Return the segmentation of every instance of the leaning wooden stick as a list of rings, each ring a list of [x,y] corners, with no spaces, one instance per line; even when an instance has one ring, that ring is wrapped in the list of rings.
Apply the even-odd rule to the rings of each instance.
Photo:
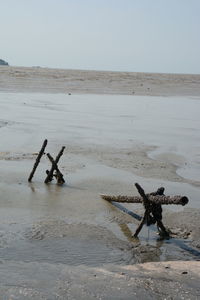
[[[58,154],[56,158],[52,164],[52,166],[49,172],[48,173],[48,174],[44,182],[47,183],[51,181],[53,177],[53,173],[56,168],[60,158],[63,154],[65,148],[64,145]]]
[[[151,203],[148,198],[141,186],[137,183],[135,185],[137,189],[143,200],[143,203],[145,210],[144,216],[141,222],[135,232],[134,237],[137,237],[143,226],[146,222],[148,226],[149,225],[156,222],[158,227],[165,236],[169,236],[169,234],[166,229],[161,220],[162,220],[162,209],[160,204],[151,204]],[[161,210],[157,213],[156,209]]]
[[[177,205],[181,205],[183,206],[187,204],[189,200],[188,199],[186,196],[182,196],[178,195],[174,196],[156,195],[154,196],[150,194],[147,194],[148,196],[149,201],[152,203],[164,205],[168,205],[172,204]],[[129,196],[117,195],[119,196],[103,195],[102,193],[101,198],[110,202],[115,201],[113,202],[130,203],[143,203],[143,201],[142,197],[138,196]]]
[[[40,160],[42,156],[44,153],[45,149],[47,145],[47,141],[48,142],[46,138],[43,143],[42,147],[36,159],[35,163],[28,179],[28,180],[30,183],[38,166],[40,162]]]
[[[57,181],[58,184],[62,184],[66,182],[65,181],[63,177],[63,175],[59,169],[53,158],[50,154],[51,153],[47,153],[47,157],[48,157],[52,164],[55,164],[56,175]]]
[[[149,200],[144,191],[137,182],[135,185],[137,189],[143,200],[143,204],[145,209],[145,212],[143,218],[135,232],[133,236],[136,237],[137,237],[142,228],[144,224],[148,222],[148,217],[150,213],[150,204]]]

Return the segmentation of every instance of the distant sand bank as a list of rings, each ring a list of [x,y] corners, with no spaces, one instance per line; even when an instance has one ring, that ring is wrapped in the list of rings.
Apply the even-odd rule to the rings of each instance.
[[[6,67],[0,66],[0,91],[21,92],[32,92],[55,93],[74,93],[111,94],[140,95],[163,96],[200,96],[200,75],[180,74],[167,74],[145,73],[116,72],[102,71],[67,70],[63,69],[56,69],[32,67],[33,68],[17,67]]]

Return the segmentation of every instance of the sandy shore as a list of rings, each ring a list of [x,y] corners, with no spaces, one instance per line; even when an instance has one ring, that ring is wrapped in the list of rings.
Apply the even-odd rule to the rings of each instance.
[[[79,299],[83,300],[102,299],[110,300],[121,299],[146,299],[150,300],[159,299],[199,299],[199,282],[200,262],[179,262],[151,263],[125,266],[115,265],[97,267],[79,266],[68,266],[64,264],[36,263],[27,263],[23,265],[19,262],[8,262],[6,266],[2,264],[0,269],[1,281],[1,288],[0,288],[2,299],[32,299],[36,300],[41,299],[47,299],[51,300],[58,299]]]
[[[6,299],[67,299],[88,299],[198,299],[200,294],[199,288],[200,228],[199,218],[200,206],[199,154],[200,146],[198,139],[200,128],[198,113],[200,104],[200,75],[178,75],[56,70],[37,68],[26,68],[2,67],[0,71],[0,136],[1,140],[0,153],[0,255],[1,259],[0,280],[0,294]],[[137,241],[131,236],[139,222],[100,198],[99,194],[138,194],[133,185],[137,181],[149,192],[165,185],[167,195],[181,194],[188,196],[190,200],[188,207],[164,208],[164,222],[172,232],[172,239],[166,241],[160,240],[154,227],[143,229]],[[45,137],[49,141],[47,150],[55,157],[62,145],[67,146],[60,162],[60,166],[67,184],[61,187],[54,183],[44,186],[45,170],[51,166],[44,156],[31,184],[28,184],[27,179],[41,145]],[[126,208],[141,215],[144,211],[140,205],[126,205]]]
[[[200,75],[178,74],[163,74],[119,72],[88,71],[80,70],[72,70],[56,69],[42,68],[6,67],[0,66],[0,91],[21,92],[34,92],[57,93],[103,94],[134,95],[169,96],[181,96],[185,95],[190,96],[200,96]]]

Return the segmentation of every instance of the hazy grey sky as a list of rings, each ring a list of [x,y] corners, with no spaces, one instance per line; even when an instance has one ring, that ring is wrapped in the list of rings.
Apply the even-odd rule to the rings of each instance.
[[[0,58],[7,60],[11,65],[52,67],[67,68],[148,72],[196,73],[200,73],[200,0],[0,0]]]

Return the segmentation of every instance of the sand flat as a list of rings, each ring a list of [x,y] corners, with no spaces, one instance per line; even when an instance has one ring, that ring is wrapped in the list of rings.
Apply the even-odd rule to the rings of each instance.
[[[199,260],[199,167],[199,155],[200,145],[198,140],[200,127],[198,114],[200,105],[198,79],[198,75],[139,74],[54,70],[35,68],[4,68],[0,69],[0,136],[1,140],[0,153],[0,253],[4,277],[0,276],[0,292],[7,297],[13,295],[22,299],[55,299],[56,294],[59,300],[66,295],[72,298],[89,299],[116,299],[116,295],[123,295],[123,299],[132,299],[140,297],[147,299],[163,299],[164,295],[187,297],[189,292],[190,299],[197,299],[199,293],[198,286],[199,272],[192,261]],[[164,209],[164,223],[176,232],[173,241],[160,241],[155,231],[144,228],[137,242],[131,237],[138,222],[100,198],[99,194],[137,194],[133,182],[140,182],[148,193],[160,186],[165,186],[167,195],[181,194],[190,197],[188,208]],[[44,185],[45,170],[51,166],[44,156],[31,184],[26,181],[42,143],[45,138],[49,141],[47,150],[55,157],[62,146],[66,146],[66,150],[60,162],[60,166],[67,184],[61,187],[53,183],[49,185]],[[144,211],[141,206],[127,204],[127,208],[140,214]],[[183,260],[189,263],[181,265],[171,263],[167,265],[170,260]],[[134,84],[140,88],[132,95],[129,87]],[[106,283],[109,276],[114,288],[110,290]],[[153,89],[148,89],[143,82],[151,82]],[[39,267],[39,280],[32,277]],[[139,265],[147,262],[159,262],[151,265]],[[140,270],[139,279],[132,275]],[[105,290],[99,290],[97,285],[104,286]],[[113,85],[108,83],[108,78],[114,81]],[[171,288],[164,287],[166,280]],[[94,279],[88,284],[90,276]]]
[[[34,68],[22,67],[6,67],[0,66],[0,91],[21,92],[34,92],[57,93],[105,94],[132,95],[134,94],[139,95],[164,96],[181,96],[185,95],[190,96],[195,96],[199,97],[200,93],[200,75],[196,74],[172,74],[142,73],[120,72],[76,70],[55,69],[35,67]]]

